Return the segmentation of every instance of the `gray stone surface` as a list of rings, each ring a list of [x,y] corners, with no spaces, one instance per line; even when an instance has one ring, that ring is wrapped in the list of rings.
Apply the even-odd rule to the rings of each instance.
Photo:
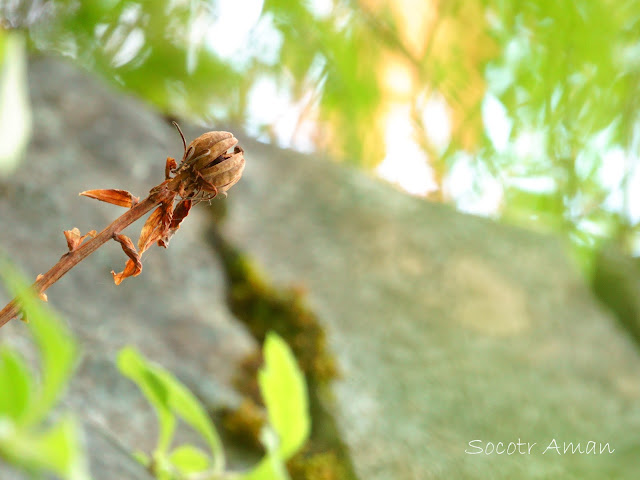
[[[250,161],[243,179],[229,200],[229,215],[224,229],[234,242],[251,253],[279,284],[306,284],[313,308],[326,323],[332,347],[344,372],[335,389],[336,412],[361,479],[637,478],[640,467],[640,359],[636,345],[597,304],[568,260],[559,241],[458,213],[449,208],[411,198],[378,181],[317,158],[268,149],[247,139],[243,143]],[[465,454],[470,442],[519,442],[537,443],[526,455]],[[608,442],[615,451],[612,455],[558,455],[556,450],[543,451],[555,438],[562,449],[564,442]]]
[[[247,153],[246,177],[231,191],[225,233],[239,246],[248,250],[278,284],[305,284],[311,304],[324,323],[344,375],[334,387],[336,414],[360,478],[367,480],[561,478],[566,479],[637,478],[640,465],[640,356],[634,343],[594,301],[555,240],[454,212],[449,208],[411,198],[378,181],[325,160],[268,147],[238,135]],[[135,386],[119,375],[112,361],[119,347],[132,343],[151,358],[164,364],[211,404],[224,404],[235,400],[229,382],[237,361],[256,346],[227,310],[224,300],[224,278],[218,261],[203,237],[206,208],[196,208],[167,251],[155,248],[146,255],[141,276],[114,287],[108,271],[122,268],[125,259],[117,244],[102,248],[48,291],[51,304],[63,314],[85,351],[65,403],[84,421],[95,479],[146,478],[125,453],[132,449],[151,450],[155,441],[155,417]],[[62,230],[77,227],[82,231],[104,227],[121,209],[76,196],[88,188],[125,188],[140,196],[161,180],[165,155],[179,156],[181,144],[173,129],[137,101],[123,97],[65,63],[40,58],[30,66],[36,132],[29,153],[16,175],[0,181],[0,246],[33,277],[56,261],[66,248]],[[474,438],[486,442],[536,442],[529,455],[465,455]],[[608,442],[616,453],[600,455],[541,453],[554,438],[558,442]],[[0,340],[28,352],[21,323],[13,322],[0,330]],[[127,231],[136,240],[140,225]],[[105,445],[116,446],[107,457]]]
[[[105,245],[48,290],[49,302],[70,325],[84,353],[64,403],[86,423],[122,445],[124,450],[152,451],[156,441],[156,418],[151,408],[132,383],[120,375],[114,364],[116,352],[125,345],[134,345],[149,358],[165,365],[211,405],[223,405],[236,400],[229,384],[238,360],[256,347],[252,339],[231,316],[224,301],[224,281],[217,259],[200,233],[207,218],[203,208],[195,208],[167,250],[155,246],[145,253],[142,274],[115,287],[109,270],[121,271],[127,259],[117,243]],[[67,249],[62,231],[76,226],[84,233],[92,229],[101,230],[125,209],[78,196],[79,191],[95,188],[123,188],[141,197],[163,180],[166,155],[181,156],[182,143],[174,128],[140,102],[123,96],[67,63],[41,58],[30,65],[31,96],[34,112],[34,137],[26,158],[13,176],[0,180],[0,246],[23,270],[34,276],[49,269]],[[102,450],[91,450],[95,479],[113,480],[121,477],[118,463],[104,462]],[[25,326],[13,320],[0,331],[0,340],[26,350]],[[143,222],[138,222],[124,231],[136,242]],[[0,303],[8,301],[5,290],[1,290]]]

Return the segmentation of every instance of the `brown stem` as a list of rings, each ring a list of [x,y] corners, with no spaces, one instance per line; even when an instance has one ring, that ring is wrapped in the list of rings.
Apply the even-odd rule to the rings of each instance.
[[[195,139],[188,147],[178,126],[185,148],[185,152],[181,164],[177,167],[174,158],[167,158],[165,169],[165,181],[151,189],[147,198],[133,206],[92,239],[78,246],[86,236],[80,237],[73,231],[65,233],[70,250],[44,275],[39,275],[32,288],[37,293],[42,294],[65,274],[110,239],[116,239],[121,243],[124,251],[135,264],[128,271],[129,261],[121,274],[114,274],[114,280],[118,285],[124,278],[137,275],[141,269],[139,258],[130,240],[124,236],[117,237],[122,230],[160,204],[162,208],[159,212],[158,218],[142,228],[140,239],[146,244],[140,247],[140,254],[156,240],[159,245],[166,246],[169,239],[178,228],[180,223],[188,213],[193,199],[211,198],[220,191],[224,193],[240,179],[245,165],[243,149],[237,146],[237,140],[231,133],[218,131],[208,132]],[[112,203],[129,205],[132,197],[125,191],[127,201],[122,201],[122,191],[104,191],[95,197],[97,191],[87,191],[82,193],[94,198]],[[18,315],[20,309],[18,297],[0,310],[0,328]],[[180,204],[181,212],[177,220],[172,217],[174,199],[178,196],[182,201],[189,200]],[[116,193],[115,202],[105,199],[105,192]],[[170,173],[175,173],[174,177],[170,179]],[[232,147],[234,153],[228,153]]]
[[[171,192],[167,189],[154,189],[150,195],[115,220],[95,237],[87,241],[75,250],[67,253],[48,271],[31,286],[38,293],[42,293],[46,290],[70,270],[114,236],[147,213],[157,205],[171,197]],[[16,297],[0,311],[0,328],[19,314],[19,305]]]

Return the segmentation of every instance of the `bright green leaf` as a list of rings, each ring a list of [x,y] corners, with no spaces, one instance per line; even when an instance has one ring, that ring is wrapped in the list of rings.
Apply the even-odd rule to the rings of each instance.
[[[202,472],[210,468],[210,458],[205,452],[191,445],[184,445],[177,448],[171,452],[169,459],[173,466],[183,474],[195,473]]]
[[[0,277],[11,293],[18,297],[24,313],[29,322],[30,329],[40,353],[42,382],[37,395],[33,395],[30,407],[22,419],[23,425],[35,425],[44,419],[59,397],[70,378],[78,352],[74,341],[69,331],[62,321],[58,319],[46,305],[32,294],[26,283],[19,275],[16,270],[0,257]]]
[[[271,428],[267,427],[262,431],[261,437],[261,441],[265,448],[266,454],[260,462],[250,471],[242,477],[242,480],[289,480],[289,476],[285,466],[284,461],[279,454],[278,449],[279,440],[277,434]]]
[[[146,467],[150,465],[151,461],[150,457],[144,452],[140,451],[134,451],[132,454],[133,458],[137,461],[142,465]]]
[[[125,347],[119,352],[117,360],[117,365],[122,374],[131,380],[137,385],[154,408],[158,417],[160,431],[156,453],[161,454],[166,453],[170,446],[173,435],[175,430],[176,422],[175,416],[171,413],[168,402],[168,393],[161,381],[150,371],[146,361],[137,351],[130,347]]]
[[[291,457],[304,443],[308,437],[310,428],[310,422],[306,386],[303,375],[291,351],[285,342],[280,337],[273,333],[269,333],[266,338],[264,347],[265,367],[259,371],[258,379],[263,399],[267,408],[269,421],[279,438],[278,455],[285,460]]]
[[[205,410],[193,394],[172,375],[168,371],[160,370],[159,374],[169,389],[170,391],[170,402],[172,410],[203,437],[207,442],[210,448],[214,461],[213,470],[219,472],[224,471],[224,454],[221,441],[217,432]]]
[[[170,373],[162,367],[147,361],[132,348],[125,348],[120,352],[118,364],[122,372],[137,383],[150,400],[162,413],[163,417],[167,416],[167,412],[177,415],[202,436],[207,442],[211,450],[213,461],[213,470],[221,473],[224,469],[224,454],[219,436],[206,412],[195,396]],[[170,441],[163,437],[163,452],[169,447]]]
[[[16,430],[15,434],[0,441],[0,456],[7,459],[10,463],[30,469],[50,471],[68,480],[84,480],[89,478],[88,469],[82,450],[82,443],[76,423],[68,417],[59,421],[47,431],[40,433],[28,433],[23,430]]]
[[[5,415],[17,422],[28,406],[32,388],[30,373],[27,367],[22,359],[12,351],[7,348],[2,348],[0,351],[0,391],[7,393],[0,395],[0,417]]]

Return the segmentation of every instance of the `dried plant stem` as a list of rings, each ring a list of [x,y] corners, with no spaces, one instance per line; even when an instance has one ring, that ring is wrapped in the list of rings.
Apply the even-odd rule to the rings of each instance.
[[[138,198],[124,190],[114,189],[86,190],[81,195],[105,202],[130,208],[97,235],[94,230],[82,236],[77,228],[64,232],[69,249],[51,269],[44,274],[38,276],[31,288],[45,300],[44,292],[76,265],[112,238],[120,243],[123,251],[129,257],[123,271],[119,273],[112,272],[114,281],[118,285],[126,278],[137,275],[142,271],[141,254],[153,244],[166,247],[193,205],[202,200],[210,200],[220,193],[225,194],[241,178],[245,163],[242,147],[237,146],[237,140],[231,133],[217,131],[205,133],[187,145],[180,129],[174,122],[182,138],[185,151],[180,165],[171,157],[167,158],[165,166],[165,181],[150,190],[149,196],[137,203]],[[149,217],[141,230],[137,251],[132,241],[120,232],[156,207],[159,206]],[[19,299],[15,298],[0,311],[0,328],[20,313]],[[85,242],[90,235],[94,237]]]
[[[33,290],[38,294],[44,292],[70,270],[109,240],[150,211],[159,204],[171,198],[171,192],[167,190],[161,190],[152,194],[132,207],[93,238],[88,240],[75,250],[67,253],[48,271],[39,278],[32,286]],[[18,315],[20,309],[16,298],[0,310],[0,327]]]

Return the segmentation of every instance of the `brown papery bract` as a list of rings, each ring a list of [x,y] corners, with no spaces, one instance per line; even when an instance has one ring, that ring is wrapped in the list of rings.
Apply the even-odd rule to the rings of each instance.
[[[130,208],[139,202],[139,198],[124,190],[114,189],[105,189],[101,190],[90,190],[82,192],[78,195],[85,196],[116,205],[128,208]]]

